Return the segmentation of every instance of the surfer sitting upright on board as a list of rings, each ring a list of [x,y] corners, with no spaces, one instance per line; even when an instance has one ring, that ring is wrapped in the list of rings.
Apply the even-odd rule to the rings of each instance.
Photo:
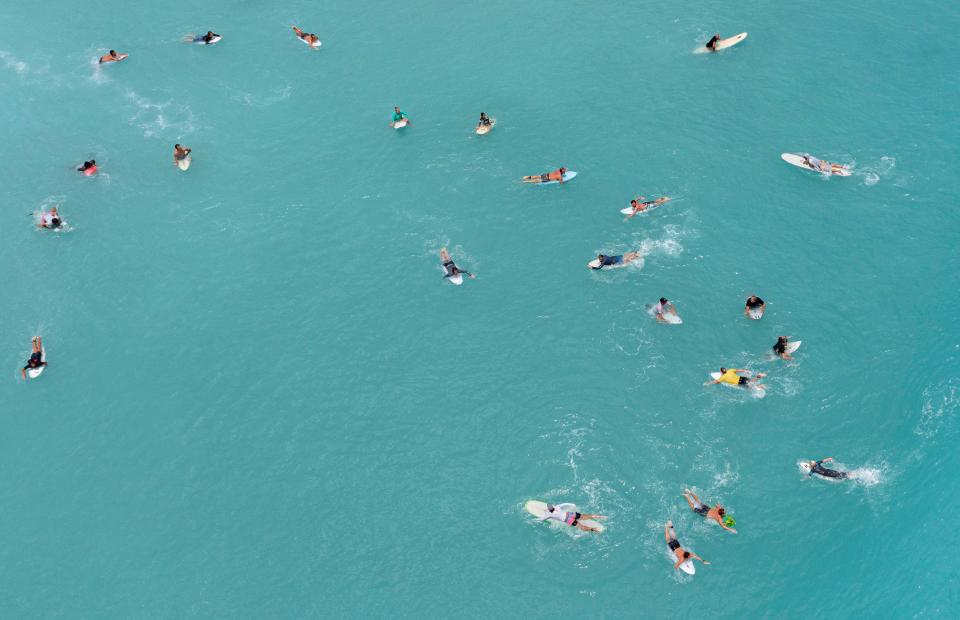
[[[715,33],[710,40],[706,43],[705,47],[711,51],[716,51],[715,46],[717,42],[721,40],[719,33]]]
[[[483,112],[481,112],[479,122],[477,127],[485,127],[491,125],[491,119]]]
[[[173,157],[175,166],[180,161],[184,159],[191,153],[192,149],[183,147],[179,144],[175,144],[174,149]]]
[[[785,336],[779,336],[777,343],[773,347],[773,352],[777,355],[782,359],[787,360],[793,359],[791,355],[787,352],[786,347],[789,341],[789,337]]]
[[[707,566],[710,562],[704,560],[696,554],[684,549],[680,544],[675,534],[672,521],[667,521],[665,528],[665,538],[669,548],[677,558],[673,568],[678,569],[683,562],[693,559],[697,559]]]
[[[660,297],[659,301],[653,308],[653,312],[657,321],[660,322],[667,322],[663,314],[669,313],[675,315],[677,314],[676,310],[673,304],[664,297]]]

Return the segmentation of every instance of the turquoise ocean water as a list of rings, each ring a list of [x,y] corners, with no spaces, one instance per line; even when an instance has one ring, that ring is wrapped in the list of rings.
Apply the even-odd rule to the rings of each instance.
[[[0,412],[0,616],[5,618],[602,617],[934,618],[960,615],[958,501],[958,225],[956,3],[606,2],[356,3],[277,2],[127,3],[106,12],[57,1],[0,5],[0,117],[6,165],[3,176]],[[609,515],[608,531],[592,536],[532,523],[522,504],[535,497]],[[764,400],[702,381],[722,364],[769,372]],[[687,485],[735,514],[739,535],[727,534],[689,511],[680,494]],[[691,578],[672,570],[661,529],[672,518],[681,541],[711,562]],[[854,165],[853,177],[824,179],[783,163],[780,153],[799,151]],[[796,462],[829,455],[865,478],[841,484],[805,479]],[[593,255],[640,248],[647,254],[642,267],[593,274],[584,265]],[[40,379],[24,383],[19,374],[35,333],[43,336],[51,365]],[[618,212],[635,194],[675,197],[667,206],[626,223]],[[457,288],[443,281],[437,253],[443,245],[477,278]],[[674,300],[685,322],[680,328],[657,325],[644,309],[662,295]],[[524,186],[518,178],[565,165],[580,175],[567,186]],[[750,38],[717,56],[691,53],[715,30]],[[780,333],[804,341],[793,363],[768,361],[764,356]],[[59,202],[70,231],[37,231],[31,214]],[[769,302],[763,321],[746,321],[740,310],[750,292]],[[225,37],[213,48],[182,44],[179,37],[211,28]],[[289,32],[293,22],[320,36],[324,48],[313,53]],[[175,141],[195,149],[187,174],[170,165]],[[478,139],[471,131],[481,109],[499,120],[492,134]],[[398,133],[387,126],[394,104],[409,113],[415,125]],[[97,68],[94,59],[111,47],[131,55],[124,63]],[[72,169],[93,156],[102,173],[87,179]]]

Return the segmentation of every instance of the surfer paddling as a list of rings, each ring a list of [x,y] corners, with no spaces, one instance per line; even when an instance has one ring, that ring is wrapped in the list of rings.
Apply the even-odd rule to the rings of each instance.
[[[296,26],[292,26],[292,28],[298,38],[310,46],[315,49],[319,49],[320,45],[320,41],[317,35],[310,33],[305,33],[303,30]]]
[[[63,223],[59,215],[57,206],[53,206],[50,211],[42,213],[37,226],[41,228],[53,230],[60,228]]]
[[[726,512],[725,508],[721,504],[711,507],[702,503],[696,494],[686,488],[683,492],[684,497],[693,511],[705,517],[718,523],[723,529],[737,534],[737,531],[727,525],[728,521],[732,522],[732,518]]]
[[[637,251],[632,252],[628,252],[623,255],[609,255],[599,254],[596,259],[588,263],[588,267],[595,270],[600,270],[606,267],[624,266],[642,258],[642,254]]]
[[[104,64],[114,62],[118,62],[124,60],[130,55],[126,53],[119,53],[114,50],[110,50],[108,54],[104,55],[99,58],[99,64]]]
[[[42,368],[46,366],[47,362],[43,360],[43,350],[41,338],[40,336],[35,336],[32,340],[32,352],[27,364],[23,367],[21,372],[24,379],[26,379],[27,371]]]
[[[646,197],[641,196],[638,198],[630,201],[630,207],[632,208],[632,212],[627,215],[627,219],[645,211],[652,206],[657,206],[669,201],[670,197],[661,197],[652,201],[642,202]]]
[[[755,295],[751,295],[747,299],[745,304],[744,315],[754,319],[751,315],[752,312],[757,313],[761,316],[765,310],[765,303],[762,299]]]
[[[446,248],[442,248],[440,251],[440,256],[445,273],[444,278],[452,278],[458,275],[465,275],[472,279],[476,279],[476,276],[470,272],[459,269],[451,258]]]
[[[749,372],[747,369],[728,368],[720,367],[720,377],[704,383],[704,385],[709,385],[723,383],[739,387],[749,387],[764,390],[766,386],[756,382],[765,376],[765,373],[758,373],[754,376],[744,376],[737,373]]]
[[[556,181],[560,183],[564,183],[564,174],[568,171],[564,166],[554,171],[538,175],[530,175],[523,177],[522,181],[525,183],[545,183],[551,181]]]
[[[673,552],[677,559],[674,565],[674,569],[679,569],[681,564],[689,560],[696,559],[706,565],[711,563],[704,560],[696,554],[683,548],[680,544],[675,533],[672,521],[668,521],[665,526],[665,538],[669,549]]]
[[[801,467],[807,472],[808,476],[816,474],[822,477],[840,480],[846,479],[850,477],[850,473],[823,467],[823,463],[829,462],[835,460],[831,457],[827,457],[816,461],[808,461],[801,464]]]
[[[827,174],[837,174],[845,171],[845,167],[839,164],[824,161],[808,154],[802,156],[804,164],[815,171]]]
[[[583,524],[581,520],[590,520],[606,518],[604,515],[591,514],[576,512],[569,512],[562,510],[560,506],[557,506],[547,503],[547,511],[543,516],[539,518],[540,521],[553,520],[563,523],[569,526],[576,527],[581,530],[591,532],[598,532],[602,530]]]

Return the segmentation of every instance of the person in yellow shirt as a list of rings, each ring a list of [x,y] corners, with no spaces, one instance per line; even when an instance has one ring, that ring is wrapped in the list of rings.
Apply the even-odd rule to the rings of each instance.
[[[765,376],[765,373],[759,373],[751,377],[737,374],[743,372],[749,372],[745,369],[728,368],[720,367],[720,377],[714,380],[705,383],[704,385],[726,383],[734,386],[747,387],[753,387],[759,389],[764,389],[766,387],[756,381]]]

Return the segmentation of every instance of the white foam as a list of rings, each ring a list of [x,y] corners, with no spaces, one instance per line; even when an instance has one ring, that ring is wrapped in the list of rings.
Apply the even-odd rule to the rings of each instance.
[[[162,103],[155,103],[129,89],[126,93],[126,99],[136,105],[137,111],[129,120],[131,124],[143,129],[145,138],[161,137],[161,134],[167,134],[178,139],[195,132],[195,118],[189,105],[169,101]]]
[[[13,56],[8,52],[0,50],[0,58],[7,69],[9,69],[22,76],[29,72],[29,65],[24,61],[22,61]]]
[[[945,420],[955,415],[960,401],[958,397],[958,387],[960,387],[960,379],[954,378],[926,387],[923,392],[923,402],[918,421],[914,429],[915,434],[926,439],[933,439],[942,426]]]

